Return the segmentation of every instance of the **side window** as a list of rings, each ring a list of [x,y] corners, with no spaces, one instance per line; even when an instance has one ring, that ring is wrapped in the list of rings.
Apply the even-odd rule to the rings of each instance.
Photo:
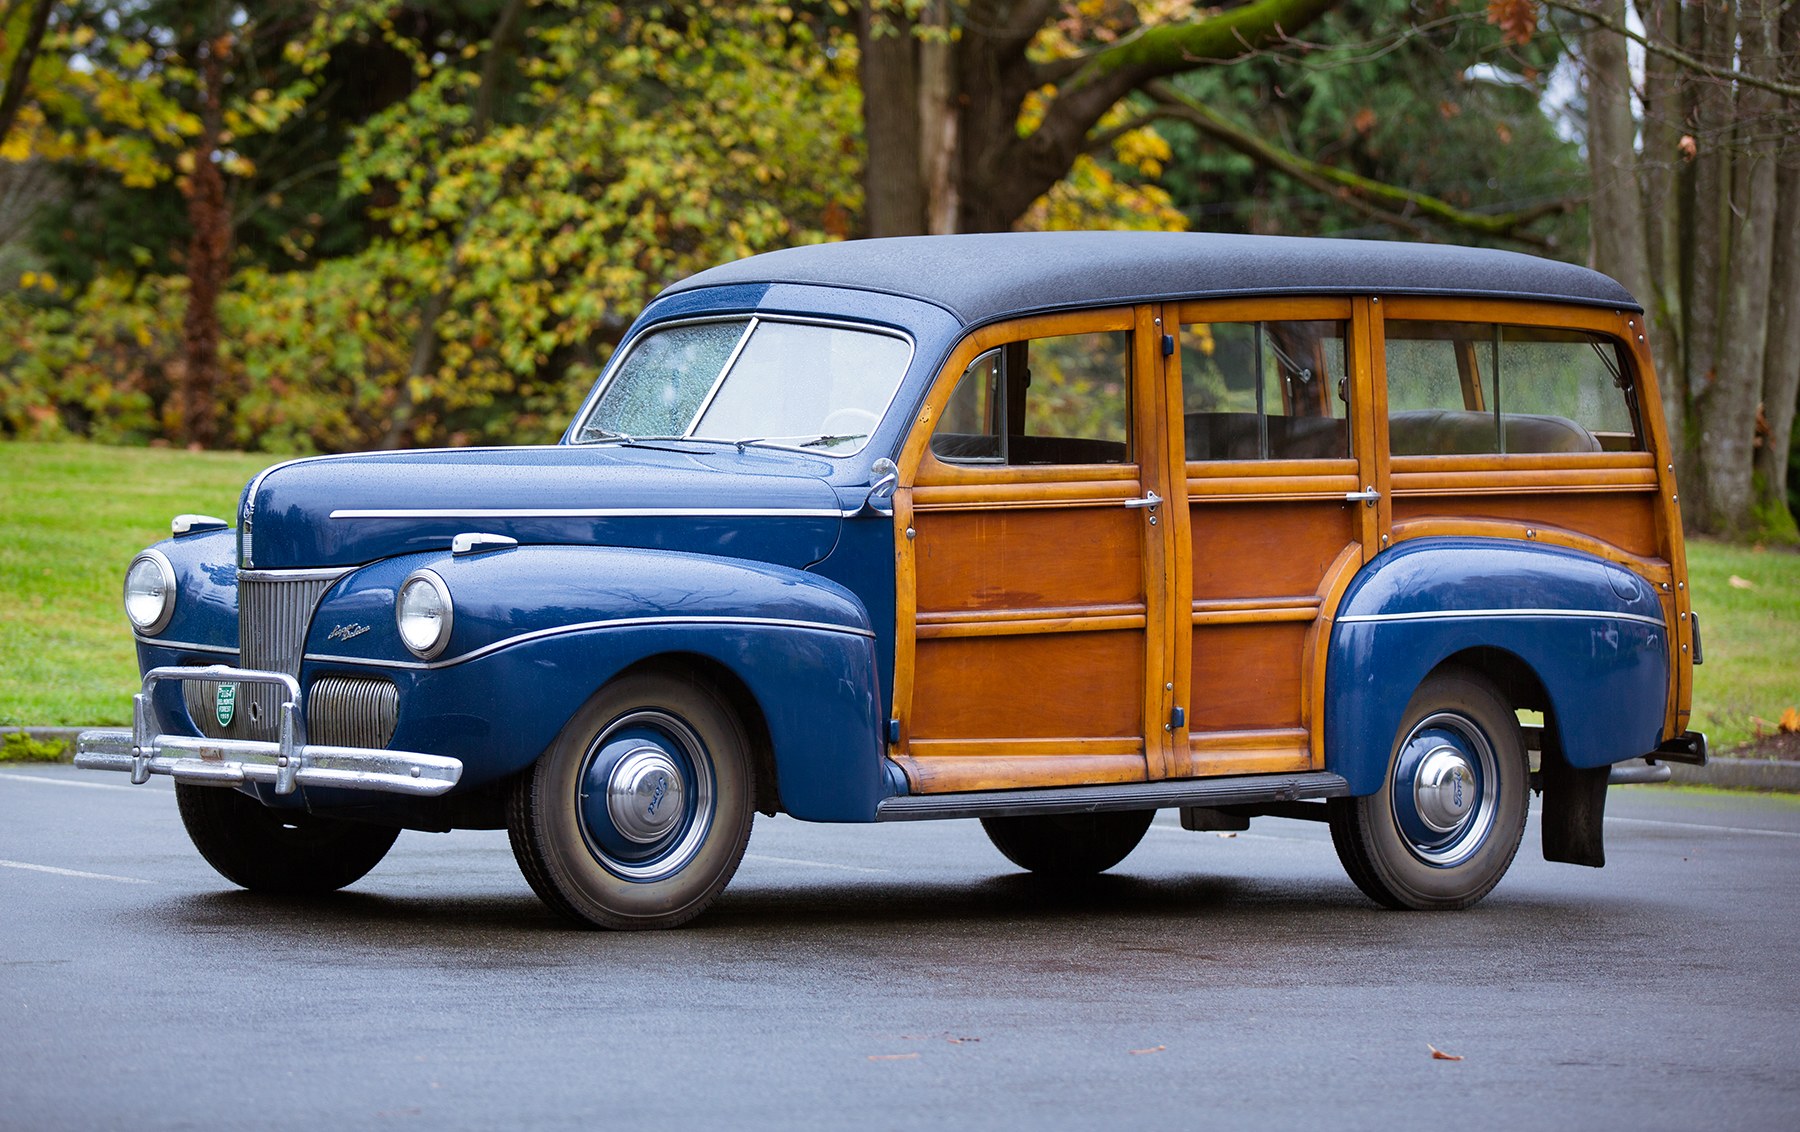
[[[1545,453],[1642,450],[1642,442],[1629,372],[1622,350],[1607,337],[1585,331],[1479,323],[1396,320],[1385,323],[1390,449],[1393,455]]]
[[[1344,321],[1298,321],[1190,323],[1182,325],[1180,341],[1186,459],[1193,461],[1346,458],[1351,455]]]
[[[978,356],[961,376],[932,436],[933,455],[947,462],[1013,465],[1126,463],[1131,458],[1128,439],[1131,336],[1129,331],[1110,331],[1038,338],[999,346]]]

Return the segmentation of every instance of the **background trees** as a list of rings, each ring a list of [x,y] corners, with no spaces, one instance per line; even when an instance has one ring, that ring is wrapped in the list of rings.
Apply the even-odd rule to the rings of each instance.
[[[0,311],[0,433],[302,450],[551,438],[634,314],[663,284],[709,263],[795,242],[879,234],[1028,227],[1185,227],[1497,243],[1578,260],[1592,256],[1653,306],[1670,411],[1687,443],[1689,514],[1715,530],[1766,532],[1780,518],[1793,416],[1800,191],[1791,104],[1798,4],[1601,0],[1252,0],[1215,9],[1185,0],[613,0],[3,0],[0,10]]]
[[[1757,0],[1707,4],[1682,0],[1642,0],[1631,23],[1624,0],[1596,0],[1590,9],[1557,3],[1555,10],[1580,17],[1589,119],[1588,146],[1594,186],[1593,260],[1643,298],[1649,308],[1667,413],[1681,441],[1688,522],[1726,536],[1795,538],[1787,486],[1800,366],[1800,59],[1800,6]],[[1632,47],[1641,53],[1641,70],[1633,67]]]

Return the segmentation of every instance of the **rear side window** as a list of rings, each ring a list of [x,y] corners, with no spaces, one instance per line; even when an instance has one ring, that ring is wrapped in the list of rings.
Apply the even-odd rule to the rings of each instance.
[[[1385,323],[1390,450],[1393,455],[1564,453],[1643,450],[1629,368],[1620,345],[1601,335],[1577,330],[1478,323],[1396,320]]]
[[[1346,458],[1351,454],[1345,345],[1347,324],[1336,320],[1188,323],[1181,327],[1180,347],[1186,460],[1214,461]]]

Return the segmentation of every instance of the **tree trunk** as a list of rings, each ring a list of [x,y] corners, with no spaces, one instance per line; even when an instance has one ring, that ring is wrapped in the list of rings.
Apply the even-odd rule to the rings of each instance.
[[[1729,189],[1720,215],[1719,312],[1721,318],[1713,379],[1699,403],[1702,528],[1734,539],[1755,533],[1752,481],[1757,411],[1763,384],[1775,200],[1775,164],[1770,129],[1778,102],[1771,93],[1740,84],[1731,120],[1734,127],[1729,153]],[[1743,67],[1755,74],[1773,75],[1774,0],[1743,0],[1739,30]]]
[[[1689,479],[1688,405],[1682,235],[1687,164],[1680,145],[1686,126],[1685,84],[1679,68],[1663,54],[1646,53],[1641,162],[1645,222],[1647,293],[1638,296],[1646,305],[1653,352],[1680,482]],[[1678,0],[1639,0],[1639,12],[1647,37],[1671,45],[1680,41],[1681,11]]]
[[[860,19],[860,84],[862,89],[865,154],[864,194],[866,234],[877,237],[925,232],[928,205],[920,174],[920,94],[917,56],[920,48],[911,23],[897,6],[874,0],[863,0]]]
[[[220,378],[218,300],[229,271],[231,220],[225,197],[223,174],[213,156],[220,145],[224,58],[230,51],[230,37],[222,35],[203,43],[201,109],[202,130],[191,153],[193,165],[187,180],[188,214],[191,232],[187,258],[188,298],[184,319],[184,370],[176,393],[182,439],[190,446],[211,447],[218,437],[217,390]]]
[[[1757,453],[1756,475],[1760,521],[1766,532],[1792,542],[1797,533],[1787,498],[1788,460],[1800,392],[1800,136],[1800,114],[1790,99],[1779,108],[1775,133],[1778,137],[1775,219],[1770,232],[1774,258],[1762,387],[1763,414],[1768,431]],[[1800,78],[1800,5],[1788,5],[1779,26],[1779,77],[1791,83]]]
[[[905,21],[899,0],[864,0],[860,18],[867,160],[864,183],[868,230],[872,236],[929,231],[1007,231],[1088,150],[1094,125],[1118,102],[1153,79],[1249,55],[1303,29],[1341,0],[1258,0],[1224,9],[1206,9],[1184,21],[1149,26],[1071,59],[1035,63],[1026,54],[1035,36],[1063,8],[1063,0],[924,0],[916,26]],[[1046,109],[1036,129],[1021,137],[1018,124],[1025,100],[1035,92],[1046,92]],[[889,25],[903,31],[904,46],[883,30]],[[911,123],[900,120],[908,108],[917,109]],[[949,13],[961,12],[952,30]]]
[[[1631,79],[1625,41],[1610,30],[1597,26],[1585,33],[1581,42],[1588,82],[1587,148],[1593,189],[1589,211],[1594,266],[1618,280],[1648,307],[1651,301],[1642,199],[1638,178],[1635,145],[1636,128],[1631,105]],[[1622,23],[1625,17],[1625,0],[1597,0],[1596,8],[1603,16]]]
[[[28,86],[29,76],[42,44],[54,0],[36,0],[27,25],[25,37],[15,54],[6,77],[4,89],[0,94],[0,143],[6,139],[15,120]],[[10,7],[7,13],[9,19],[12,13]]]

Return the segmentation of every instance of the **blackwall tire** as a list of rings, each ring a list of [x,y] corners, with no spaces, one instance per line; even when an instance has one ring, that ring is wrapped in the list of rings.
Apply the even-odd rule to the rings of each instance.
[[[1371,796],[1331,800],[1328,811],[1334,845],[1349,876],[1372,900],[1394,909],[1449,910],[1469,907],[1487,895],[1507,871],[1522,840],[1529,794],[1529,767],[1517,719],[1509,703],[1489,681],[1472,672],[1450,669],[1433,673],[1414,691],[1396,735],[1381,789]]]
[[[1025,870],[1046,875],[1072,876],[1097,874],[1118,864],[1140,843],[1154,816],[1154,810],[1107,813],[1044,815],[982,818],[982,825],[991,842],[1006,858]]]
[[[754,814],[755,785],[747,735],[740,720],[720,696],[702,683],[670,674],[648,673],[624,677],[603,689],[572,717],[550,749],[520,778],[510,801],[508,827],[514,853],[527,880],[545,903],[578,925],[628,930],[677,927],[703,912],[732,878],[748,843]]]
[[[361,878],[382,860],[400,833],[397,828],[319,816],[302,811],[270,808],[234,789],[176,783],[175,789],[179,811],[190,838],[203,857],[225,878],[252,892],[288,895],[319,894],[338,890]]]

